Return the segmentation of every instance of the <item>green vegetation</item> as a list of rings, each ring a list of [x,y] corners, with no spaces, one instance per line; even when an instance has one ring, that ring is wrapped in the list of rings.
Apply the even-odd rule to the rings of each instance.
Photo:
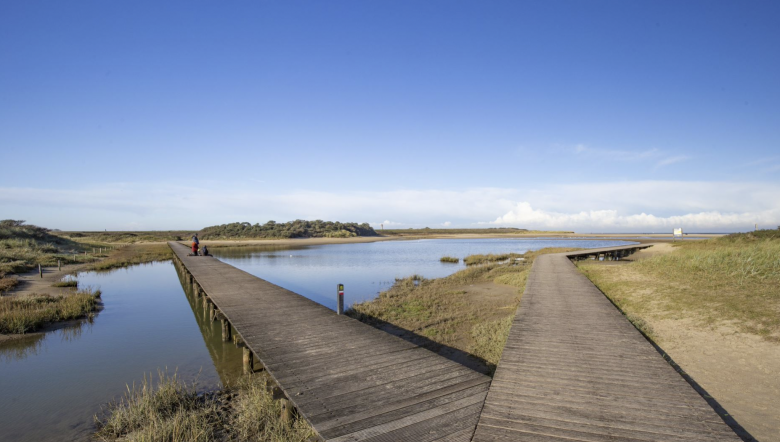
[[[87,266],[89,270],[101,271],[121,268],[144,263],[168,260],[172,258],[173,254],[170,248],[167,244],[136,244],[123,247],[112,252],[107,258]]]
[[[67,296],[31,295],[12,297],[0,297],[0,333],[11,334],[22,334],[38,330],[44,325],[48,323],[80,318],[91,313],[95,308],[101,292],[86,289]]]
[[[67,281],[62,281],[52,284],[53,287],[57,287],[61,288],[68,287],[76,288],[78,285],[78,281],[74,280],[69,280]]]
[[[766,230],[741,234],[735,234],[711,240],[677,242],[672,252],[619,266],[606,266],[583,260],[577,265],[604,293],[630,317],[642,323],[654,316],[677,319],[693,318],[703,325],[726,325],[761,336],[772,341],[780,341],[780,237],[780,230]]]
[[[202,229],[199,238],[212,240],[223,239],[261,239],[266,238],[275,239],[320,237],[343,238],[362,236],[377,236],[376,232],[366,223],[360,224],[335,222],[318,220],[314,221],[295,220],[287,223],[278,223],[269,220],[266,224],[251,224],[247,222],[226,224],[217,226],[213,226]]]
[[[542,231],[513,228],[495,228],[473,229],[433,229],[426,227],[427,228],[417,229],[412,228],[406,229],[385,229],[378,232],[382,235],[389,236],[404,236],[437,235],[444,235],[467,234],[474,235],[517,234],[527,235],[532,234],[571,234],[575,232],[567,231]]]
[[[509,253],[507,254],[489,254],[485,255],[481,254],[471,255],[465,258],[464,261],[465,264],[470,266],[480,264],[500,262],[510,260],[517,260],[521,261],[525,259],[523,254]]]
[[[145,378],[141,386],[129,388],[123,399],[118,402],[110,404],[103,414],[95,417],[97,428],[96,437],[102,441],[133,440],[153,442],[186,441],[191,442],[206,441],[271,441],[275,442],[290,441],[305,441],[314,434],[310,427],[301,419],[297,419],[290,425],[283,423],[280,418],[281,412],[280,405],[267,390],[267,377],[263,374],[245,375],[234,385],[213,393],[197,394],[194,385],[187,385],[179,380],[176,375],[170,376],[160,372],[156,388],[150,379]]]
[[[25,272],[33,269],[39,264],[46,266],[57,265],[57,259],[66,259],[70,254],[84,251],[86,246],[51,234],[49,229],[27,224],[23,221],[13,220],[2,220],[0,224],[0,279],[8,274]]]
[[[447,256],[443,256],[445,257],[440,258],[440,262],[445,263],[456,263],[456,264],[460,262],[460,259],[455,257]]]
[[[385,322],[431,340],[423,345],[436,352],[444,345],[463,351],[485,366],[487,372],[492,372],[499,360],[532,263],[535,257],[545,253],[556,253],[576,249],[544,249],[522,255],[525,261],[488,262],[484,265],[469,267],[444,278],[430,280],[415,276],[397,280],[393,286],[374,300],[352,305],[345,314],[379,328],[384,327]],[[484,292],[474,291],[474,286],[490,282],[513,287],[508,297],[484,296]]]
[[[189,239],[194,232],[192,231],[93,231],[80,231],[78,232],[55,232],[59,236],[71,239],[75,241],[90,241],[109,244],[118,244],[122,243],[127,244],[149,242],[156,242],[179,241]]]

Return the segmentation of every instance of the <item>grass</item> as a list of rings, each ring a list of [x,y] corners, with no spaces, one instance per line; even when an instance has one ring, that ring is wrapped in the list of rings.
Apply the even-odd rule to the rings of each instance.
[[[9,334],[22,334],[39,330],[44,324],[84,317],[95,309],[100,292],[86,289],[67,296],[30,295],[0,298],[0,333]]]
[[[352,305],[347,311],[347,315],[379,328],[388,324],[406,330],[425,338],[422,344],[433,351],[439,351],[443,345],[464,352],[483,365],[488,373],[492,373],[499,360],[534,258],[545,253],[555,253],[574,249],[560,249],[556,248],[524,253],[525,261],[488,262],[484,265],[469,267],[444,278],[426,279],[416,276],[397,280],[389,290],[383,292],[374,300]],[[496,299],[486,296],[474,296],[469,293],[475,284],[490,282],[514,288],[514,296]]]
[[[731,235],[720,238],[702,241],[686,241],[675,244],[674,252],[619,266],[606,266],[587,261],[580,262],[578,266],[603,292],[631,318],[645,323],[652,317],[679,319],[695,318],[701,326],[729,325],[772,341],[780,342],[780,231],[774,230]]]
[[[195,231],[113,231],[109,232],[105,231],[73,231],[71,232],[56,232],[58,236],[80,242],[89,241],[101,243],[118,244],[130,244],[152,242],[180,241],[189,239]]]
[[[198,394],[194,384],[187,385],[179,380],[176,374],[172,376],[160,372],[156,386],[150,378],[145,378],[140,386],[128,387],[126,394],[120,401],[112,403],[99,415],[95,416],[97,430],[94,437],[102,441],[133,440],[154,442],[193,441],[236,441],[303,442],[315,434],[304,420],[296,419],[290,426],[280,420],[281,410],[279,402],[274,400],[267,388],[267,377],[263,374],[244,375],[235,384],[217,392]]]
[[[469,266],[474,265],[500,262],[510,260],[524,260],[524,254],[509,253],[507,254],[489,254],[485,255],[481,254],[470,255],[464,259],[464,263]]]
[[[74,280],[69,280],[67,281],[62,281],[52,284],[53,287],[61,287],[59,288],[69,287],[76,288],[78,285],[78,281]]]
[[[460,262],[460,259],[456,257],[447,256],[443,256],[445,257],[440,258],[440,262],[445,263],[456,263],[456,264]]]
[[[14,277],[0,277],[0,293],[7,291],[14,288],[18,283],[18,279]]]
[[[55,235],[48,229],[32,225],[26,225],[24,221],[8,220],[1,220],[0,225],[0,279],[6,279],[7,275],[22,273],[32,270],[38,265],[47,266],[56,266],[58,261],[71,262],[73,254],[81,254],[101,245],[81,243]],[[96,259],[92,256],[87,257],[78,256],[81,262]]]
[[[159,261],[163,261],[171,259],[173,255],[170,247],[166,244],[143,244],[141,245],[130,245],[115,250],[106,258],[100,261],[94,262],[87,267],[88,270],[102,271],[125,267],[138,264]]]

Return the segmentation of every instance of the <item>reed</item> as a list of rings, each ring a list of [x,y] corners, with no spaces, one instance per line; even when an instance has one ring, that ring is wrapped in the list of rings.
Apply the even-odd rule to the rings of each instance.
[[[126,440],[159,441],[206,441],[221,440],[281,442],[285,441],[304,442],[315,434],[304,420],[297,419],[290,425],[282,423],[280,405],[267,390],[267,377],[261,373],[242,376],[235,384],[214,392],[198,393],[195,384],[188,384],[180,380],[176,374],[170,375],[164,372],[158,372],[158,380],[154,383],[151,376],[145,376],[141,385],[128,387],[123,398],[110,404],[94,417],[97,430],[94,437],[104,441]]]
[[[34,294],[21,296],[9,296],[0,298],[0,333],[15,334],[23,334],[39,330],[44,324],[80,318],[95,310],[100,294],[99,290],[86,289],[66,296],[60,296],[38,295]]]

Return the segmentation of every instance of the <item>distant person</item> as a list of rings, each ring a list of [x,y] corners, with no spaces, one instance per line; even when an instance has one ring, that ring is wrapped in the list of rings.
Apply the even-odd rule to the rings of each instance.
[[[204,245],[204,246],[201,250],[201,255],[204,256],[210,256],[206,245]]]
[[[197,243],[193,242],[192,247],[192,255],[197,256],[198,254],[199,245]]]

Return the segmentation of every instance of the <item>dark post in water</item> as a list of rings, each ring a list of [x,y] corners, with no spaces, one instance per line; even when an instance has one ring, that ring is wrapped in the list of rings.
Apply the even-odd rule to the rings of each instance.
[[[342,314],[344,313],[344,285],[342,284],[338,284],[337,289],[337,314],[341,315]]]

